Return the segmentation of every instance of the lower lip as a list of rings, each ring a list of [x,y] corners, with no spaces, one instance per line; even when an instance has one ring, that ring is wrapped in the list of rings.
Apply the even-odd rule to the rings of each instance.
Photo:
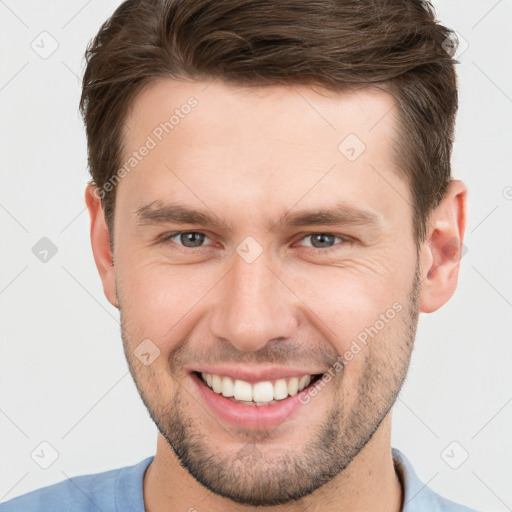
[[[232,425],[251,429],[259,429],[275,427],[289,419],[304,405],[299,400],[300,392],[295,395],[269,405],[257,406],[246,405],[232,401],[220,394],[215,393],[212,389],[207,386],[197,374],[192,373],[191,376],[200,394],[209,407],[218,418]]]

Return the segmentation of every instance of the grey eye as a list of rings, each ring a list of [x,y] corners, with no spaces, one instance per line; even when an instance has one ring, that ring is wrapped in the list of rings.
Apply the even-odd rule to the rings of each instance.
[[[200,247],[204,241],[206,236],[202,233],[196,232],[184,232],[174,235],[173,238],[178,237],[181,244],[185,247],[191,248]]]
[[[304,237],[304,240],[311,239],[311,247],[318,248],[328,248],[332,247],[335,243],[337,236],[328,234],[319,233],[317,234],[311,234]]]

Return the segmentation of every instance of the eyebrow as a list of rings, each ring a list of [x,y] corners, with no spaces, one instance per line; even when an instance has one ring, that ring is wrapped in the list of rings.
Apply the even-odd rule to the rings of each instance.
[[[284,226],[297,228],[306,226],[321,225],[335,226],[340,225],[366,225],[378,228],[381,224],[381,215],[371,210],[344,203],[339,203],[332,207],[307,210],[290,211],[282,215],[277,222],[269,222],[267,226],[270,231],[274,231]],[[164,204],[158,201],[154,201],[135,210],[136,220],[137,225],[154,225],[170,223],[177,224],[190,224],[206,226],[219,229],[232,233],[233,231],[223,219],[207,211],[201,211],[176,203]]]

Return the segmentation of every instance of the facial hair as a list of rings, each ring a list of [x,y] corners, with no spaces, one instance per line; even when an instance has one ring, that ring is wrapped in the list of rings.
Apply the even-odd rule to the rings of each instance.
[[[129,367],[142,399],[151,417],[183,466],[199,483],[212,492],[241,504],[253,506],[276,506],[296,501],[310,494],[343,472],[369,441],[391,409],[405,380],[415,337],[419,314],[420,269],[417,261],[416,272],[403,313],[394,318],[378,337],[379,348],[375,346],[376,336],[357,357],[365,357],[364,368],[358,384],[356,401],[350,410],[343,404],[343,372],[331,380],[333,392],[333,405],[319,427],[303,446],[277,455],[272,455],[270,441],[279,433],[279,426],[274,432],[253,433],[238,429],[237,433],[248,438],[240,448],[240,438],[234,438],[235,451],[222,454],[198,420],[186,412],[190,410],[190,397],[179,384],[169,404],[158,403],[158,389],[148,384],[146,376],[132,353],[134,344],[128,333],[123,316],[123,309],[120,300],[122,338]],[[183,343],[169,358],[169,373],[173,376],[173,368],[180,368],[180,354],[187,348]],[[278,354],[277,344],[264,361],[284,360],[286,353]],[[392,359],[387,347],[393,347]]]

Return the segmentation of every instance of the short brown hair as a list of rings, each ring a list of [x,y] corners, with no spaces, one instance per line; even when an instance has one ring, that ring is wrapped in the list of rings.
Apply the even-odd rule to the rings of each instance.
[[[389,92],[395,97],[400,121],[399,138],[396,142],[396,164],[411,190],[415,241],[417,245],[426,238],[428,217],[443,197],[451,177],[450,161],[458,99],[455,61],[445,48],[453,32],[437,22],[431,2],[415,0],[127,0],[118,7],[88,46],[80,107],[85,122],[88,144],[88,161],[93,183],[101,190],[121,165],[123,148],[123,128],[130,105],[144,86],[157,79],[166,77],[181,80],[200,80],[218,78],[237,85],[319,85],[335,91],[342,91],[355,86],[372,84]],[[100,197],[112,241],[115,188]]]

